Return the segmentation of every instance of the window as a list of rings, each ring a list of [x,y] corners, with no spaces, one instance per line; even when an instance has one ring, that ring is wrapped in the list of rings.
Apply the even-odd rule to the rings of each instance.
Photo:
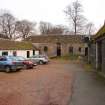
[[[69,47],[69,53],[73,54],[73,47]]]
[[[81,52],[81,47],[80,48],[79,46],[78,51]]]
[[[2,57],[4,55],[8,55],[8,52],[2,52]]]

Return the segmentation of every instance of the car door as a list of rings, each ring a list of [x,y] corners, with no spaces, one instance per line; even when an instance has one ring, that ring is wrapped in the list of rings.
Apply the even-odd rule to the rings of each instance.
[[[34,56],[35,61],[38,63],[39,63],[40,59],[38,55],[36,56]]]
[[[9,60],[13,63],[12,64],[16,66],[16,68],[19,68],[23,66],[23,61],[19,59],[21,57],[9,56]]]
[[[5,66],[7,61],[6,57],[0,57],[0,70],[3,70]]]
[[[39,62],[38,57],[39,56],[34,55],[36,56],[33,56],[29,59],[33,60],[31,61],[37,63]]]

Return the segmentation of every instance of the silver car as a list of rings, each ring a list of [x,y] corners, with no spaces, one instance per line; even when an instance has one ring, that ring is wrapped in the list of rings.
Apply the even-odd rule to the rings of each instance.
[[[32,61],[32,62],[36,62],[38,64],[45,64],[49,62],[49,60],[48,56],[44,55],[36,55],[32,56],[28,59]]]

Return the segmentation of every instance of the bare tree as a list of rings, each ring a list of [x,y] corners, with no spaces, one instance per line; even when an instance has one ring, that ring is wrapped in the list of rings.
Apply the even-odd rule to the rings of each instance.
[[[94,34],[95,31],[95,27],[93,23],[91,22],[90,22],[86,24],[85,30],[85,34],[90,35]]]
[[[4,34],[0,33],[0,38],[9,39],[8,36],[7,36]]]
[[[86,20],[82,14],[83,11],[81,3],[77,0],[74,2],[73,1],[71,5],[68,5],[68,6],[65,11],[64,11],[69,18],[69,20],[70,20],[73,27],[74,33],[76,35],[81,32],[83,26]]]
[[[40,29],[40,33],[43,34],[49,34],[51,29],[52,29],[52,24],[48,22],[42,22],[41,20],[39,28]]]
[[[34,32],[34,26],[37,24],[27,21],[28,20],[24,20],[20,21],[17,21],[16,24],[16,30],[19,35],[19,37],[21,37],[23,39],[28,38],[26,37],[30,36],[30,34],[33,30]]]
[[[54,25],[50,32],[50,34],[55,34],[60,35],[64,34],[65,27],[62,25],[56,25],[55,27]]]
[[[0,17],[0,21],[1,33],[8,37],[10,39],[14,38],[13,37],[13,35],[15,32],[16,27],[15,26],[16,19],[15,18],[12,14],[8,13],[3,13]]]
[[[52,25],[51,23],[47,22],[40,22],[40,27],[39,25],[40,31],[40,33],[44,35],[55,35],[53,34],[62,35],[64,33],[65,27],[62,25]]]

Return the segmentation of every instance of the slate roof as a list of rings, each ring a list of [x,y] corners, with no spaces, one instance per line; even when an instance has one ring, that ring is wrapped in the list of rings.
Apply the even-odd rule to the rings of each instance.
[[[57,42],[62,43],[83,43],[84,35],[38,35],[36,36],[31,36],[26,39],[26,40],[31,42],[34,43],[59,43]]]
[[[37,49],[31,44],[33,43],[27,42],[12,41],[7,39],[0,39],[0,50],[28,50]]]
[[[98,31],[94,37],[95,39],[100,37],[104,35],[105,35],[105,23]]]

